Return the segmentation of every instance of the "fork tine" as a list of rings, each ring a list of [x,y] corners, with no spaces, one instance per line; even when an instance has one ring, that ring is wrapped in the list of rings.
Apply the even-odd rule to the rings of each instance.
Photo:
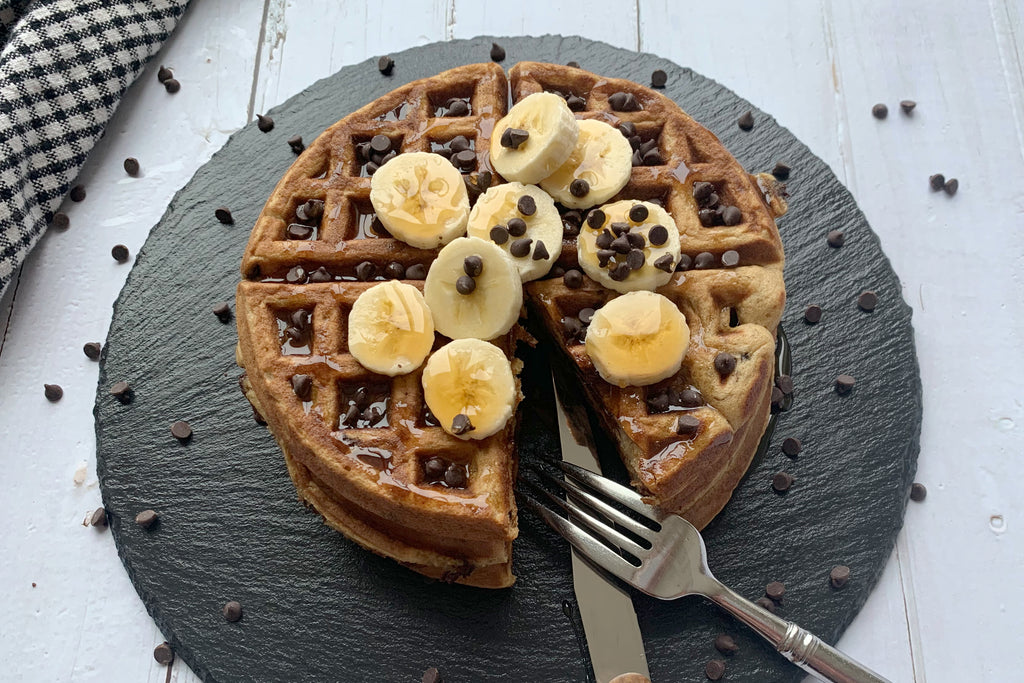
[[[589,506],[615,523],[627,529],[637,536],[653,543],[656,537],[656,532],[648,527],[630,517],[602,500],[583,490],[581,486],[571,479],[560,480],[544,471],[536,469],[540,476],[546,481],[554,484],[565,490],[568,494],[582,503]]]
[[[633,490],[571,463],[563,462],[557,463],[561,469],[583,487],[593,492],[599,493],[629,508],[653,521],[660,522],[665,518],[665,514],[661,512],[656,508],[643,502],[641,496]]]
[[[556,514],[525,492],[520,491],[520,496],[524,504],[571,544],[582,556],[617,577],[627,582],[631,582],[631,576],[636,567],[591,536],[583,529],[571,521]]]

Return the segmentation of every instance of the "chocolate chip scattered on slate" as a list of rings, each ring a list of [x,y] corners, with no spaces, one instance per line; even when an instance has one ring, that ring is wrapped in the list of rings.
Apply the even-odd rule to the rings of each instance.
[[[411,280],[424,280],[427,274],[427,269],[425,265],[421,264],[415,264],[408,267],[405,272],[406,277]]]
[[[69,195],[69,198],[74,202],[79,202],[83,201],[86,197],[86,191],[83,185],[79,184],[71,188]]]
[[[168,665],[172,663],[174,659],[174,653],[169,643],[164,642],[154,647],[153,655],[156,662],[162,665]]]
[[[529,139],[529,132],[523,129],[507,128],[502,134],[500,140],[501,146],[515,150]]]
[[[837,589],[843,588],[849,581],[851,576],[850,567],[843,565],[837,565],[830,571],[829,578],[831,586]]]
[[[849,394],[852,390],[855,384],[855,379],[853,376],[846,374],[840,374],[835,381],[835,390],[841,394]]]
[[[739,116],[737,120],[737,124],[741,130],[750,131],[754,126],[754,118],[752,112],[748,110]]]
[[[697,269],[704,269],[711,268],[715,263],[714,255],[709,252],[701,252],[696,257],[694,261],[694,267]]]
[[[588,325],[591,323],[596,311],[592,308],[587,307],[581,310],[578,316],[580,320],[584,325]]]
[[[700,420],[694,416],[688,415],[684,415],[677,418],[675,429],[676,433],[680,435],[692,435],[696,433],[700,426]]]
[[[827,242],[830,247],[838,248],[844,245],[845,241],[845,236],[843,232],[838,230],[832,230],[827,235]]]
[[[269,116],[262,114],[257,114],[257,126],[260,131],[266,133],[274,129],[274,120]]]
[[[156,512],[151,509],[140,511],[135,517],[135,522],[140,528],[148,530],[156,523],[158,516]]]
[[[716,681],[721,680],[726,671],[726,663],[722,660],[714,659],[707,662],[705,666],[705,675],[709,680]]]
[[[922,502],[927,497],[927,489],[923,484],[915,482],[912,485],[910,493],[910,499],[915,502]]]
[[[958,189],[958,179],[952,178],[945,182],[943,188],[946,193],[950,196],[955,195]]]
[[[214,210],[215,216],[220,223],[225,224],[233,224],[234,222],[232,213],[227,207],[220,207]]]
[[[791,172],[791,167],[783,162],[776,162],[776,163],[771,173],[774,177],[780,180],[787,180]]]
[[[569,269],[563,276],[563,281],[566,287],[570,289],[577,289],[582,286],[583,281],[583,277],[580,271],[575,269]]]
[[[910,115],[916,106],[916,102],[912,100],[902,100],[900,103],[900,107],[904,114]]]
[[[664,88],[667,82],[667,73],[663,70],[659,69],[652,72],[651,79],[651,86],[655,88]]]
[[[797,438],[789,437],[784,439],[781,448],[782,452],[789,457],[796,457],[802,451],[802,444]]]
[[[229,622],[238,622],[242,617],[243,610],[241,604],[237,601],[229,601],[223,605],[222,611],[223,617]]]
[[[646,220],[649,214],[647,207],[641,204],[636,204],[631,207],[628,214],[630,220],[635,223],[641,223]]]
[[[866,312],[870,312],[874,310],[877,304],[877,294],[873,291],[867,290],[858,295],[857,304],[859,308]]]
[[[589,193],[590,189],[589,183],[585,179],[577,178],[570,183],[570,192],[574,197],[581,198],[585,196]]]
[[[221,302],[213,307],[212,311],[215,315],[222,323],[226,323],[230,321],[232,316],[230,307],[227,302]]]
[[[726,206],[722,208],[721,215],[723,223],[727,226],[734,226],[739,224],[742,220],[742,212],[736,206]]]
[[[112,256],[118,263],[124,263],[128,261],[130,254],[128,248],[124,245],[118,244],[113,247],[111,251]]]
[[[63,396],[63,389],[59,385],[53,384],[44,384],[44,394],[47,400],[51,402],[58,402]]]
[[[180,82],[176,79],[172,78],[167,80],[163,84],[165,89],[168,93],[173,94],[179,92],[181,87]]]
[[[507,228],[501,225],[497,225],[492,227],[489,233],[490,240],[499,245],[505,244],[509,240],[510,234]]]
[[[69,217],[66,213],[57,211],[53,216],[50,224],[56,229],[62,231],[67,230],[70,226],[70,221]]]
[[[83,347],[84,354],[91,360],[98,360],[101,352],[101,344],[97,342],[88,342]]]
[[[633,112],[641,110],[641,106],[638,100],[632,93],[620,92],[616,92],[609,97],[608,101],[610,106],[613,111],[624,112]]]
[[[785,395],[783,393],[777,386],[773,386],[771,393],[771,408],[774,410],[781,410],[783,407]]]
[[[112,396],[113,396],[123,403],[127,403],[131,401],[133,391],[127,381],[119,381],[112,385],[109,391]]]
[[[783,374],[775,379],[775,385],[786,395],[792,394],[794,390],[794,384],[791,375]]]
[[[384,55],[379,58],[377,68],[382,75],[389,76],[391,75],[395,64],[394,60],[390,56]]]
[[[368,260],[360,263],[355,267],[355,271],[357,279],[364,282],[369,281],[375,277],[376,273],[376,265]]]
[[[714,641],[714,648],[724,655],[730,656],[740,650],[734,639],[730,635],[724,634],[719,634]]]
[[[940,173],[941,174],[934,174],[929,177],[929,182],[930,188],[934,191],[938,191],[943,189],[946,181],[944,175]]]
[[[496,43],[492,43],[492,46],[490,50],[490,56],[491,60],[495,62],[499,62],[503,61],[506,57],[506,52],[503,47]]]
[[[774,614],[776,611],[776,607],[775,603],[766,597],[762,596],[754,601],[758,606]]]
[[[795,480],[791,475],[785,472],[780,472],[775,474],[772,480],[772,487],[776,492],[781,493],[788,491],[791,487]]]
[[[459,294],[464,295],[469,295],[476,289],[476,282],[474,278],[467,275],[463,275],[458,278],[456,282],[456,289]]]
[[[530,195],[522,195],[517,202],[517,209],[519,213],[525,216],[530,216],[535,214],[537,208],[535,199]]]
[[[138,175],[140,171],[140,166],[139,162],[136,158],[130,157],[124,160],[123,167],[127,174],[134,177]]]
[[[475,429],[467,415],[463,413],[458,413],[453,419],[451,430],[453,434],[460,435],[466,433]]]
[[[301,135],[293,135],[292,137],[288,138],[287,142],[291,149],[295,154],[299,154],[305,150],[305,146]]]
[[[774,601],[778,602],[783,598],[785,591],[785,586],[782,582],[774,581],[767,584],[765,591],[765,595]]]
[[[574,68],[581,68],[579,63],[578,62],[573,60],[566,63],[566,66]]]
[[[434,666],[426,670],[422,676],[421,683],[444,683],[439,672]]]
[[[727,376],[735,370],[737,364],[737,360],[735,356],[726,352],[720,352],[715,356],[714,364],[716,371],[723,377]]]
[[[192,434],[191,426],[187,422],[178,420],[172,424],[170,430],[173,437],[181,441],[185,441],[191,438]]]
[[[721,258],[722,266],[731,267],[738,265],[740,258],[739,253],[734,250],[729,250],[724,252]]]
[[[532,258],[534,260],[544,260],[549,259],[550,255],[543,241],[538,241],[534,247]]]
[[[871,111],[873,116],[877,119],[885,119],[888,114],[888,109],[886,105],[882,103],[878,103],[873,106]]]
[[[172,70],[162,65],[161,65],[158,71],[157,76],[158,81],[162,84],[173,77],[173,73]]]
[[[291,384],[295,394],[301,401],[308,401],[312,398],[313,381],[311,375],[301,374],[292,375]]]
[[[812,304],[807,307],[804,314],[804,318],[807,323],[814,324],[820,321],[822,314],[822,310],[820,306],[815,304]]]
[[[529,254],[531,246],[533,240],[529,238],[522,238],[516,240],[511,243],[509,250],[512,256],[519,258],[524,257]]]
[[[102,507],[99,507],[91,513],[89,520],[91,526],[101,528],[106,527],[108,523],[106,510]]]

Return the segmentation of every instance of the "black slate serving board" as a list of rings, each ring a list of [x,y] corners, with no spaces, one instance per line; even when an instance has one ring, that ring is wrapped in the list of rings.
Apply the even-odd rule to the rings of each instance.
[[[884,568],[900,528],[918,451],[922,399],[908,306],[901,300],[900,285],[862,213],[826,165],[776,122],[719,84],[668,61],[576,37],[537,38],[482,38],[427,45],[396,54],[394,75],[380,76],[374,60],[344,68],[271,111],[277,127],[267,135],[251,125],[236,133],[175,197],[147,241],[118,300],[104,353],[95,410],[99,479],[119,555],[148,610],[180,656],[206,681],[418,681],[425,667],[438,666],[447,681],[583,681],[589,676],[587,657],[574,622],[568,546],[528,513],[522,513],[514,564],[520,580],[509,590],[491,591],[434,583],[355,546],[299,504],[273,437],[256,423],[236,384],[234,326],[218,322],[210,307],[233,296],[248,231],[277,180],[295,158],[284,140],[295,133],[311,140],[339,118],[401,84],[462,64],[487,60],[492,39],[507,48],[507,67],[520,60],[577,61],[595,73],[647,83],[654,68],[669,72],[666,94],[719,136],[749,171],[770,170],[778,159],[792,165],[790,213],[779,222],[786,251],[787,308],[782,322],[792,346],[796,398],[725,510],[704,532],[711,564],[719,578],[753,600],[770,580],[783,580],[788,588],[779,612],[834,643],[856,614]],[[636,595],[635,600],[654,681],[701,681],[716,633],[734,635],[741,650],[728,661],[728,681],[799,681],[803,674],[739,624],[698,598],[666,603]],[[528,353],[521,458],[550,461],[557,447],[542,353]],[[830,588],[827,573],[837,563],[851,566],[853,579],[843,591]],[[796,476],[795,486],[784,496],[772,492],[771,476],[782,469]],[[194,438],[184,445],[172,438],[168,425],[179,419],[192,423]],[[219,610],[227,600],[239,600],[246,610],[240,623],[226,623]],[[858,310],[855,298],[864,288],[877,291],[880,303],[872,314]],[[857,386],[849,397],[834,392],[833,379],[842,372],[857,376]],[[146,532],[131,522],[146,507],[159,511],[159,525]],[[120,379],[133,385],[134,401],[123,405],[107,392]],[[779,450],[788,435],[801,439],[804,451],[792,461]],[[805,324],[802,311],[813,302],[826,310],[819,325]],[[735,125],[737,115],[752,108],[757,126],[745,133]],[[846,232],[845,247],[829,248],[824,235],[834,228]],[[213,209],[231,207],[235,225],[218,224]]]

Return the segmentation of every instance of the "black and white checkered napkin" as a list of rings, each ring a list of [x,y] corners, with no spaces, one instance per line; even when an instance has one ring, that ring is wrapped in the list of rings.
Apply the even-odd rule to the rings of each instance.
[[[139,74],[148,58],[157,52],[185,10],[189,0],[0,0],[0,215],[0,295],[4,291],[26,255],[39,238],[117,106],[123,93]]]

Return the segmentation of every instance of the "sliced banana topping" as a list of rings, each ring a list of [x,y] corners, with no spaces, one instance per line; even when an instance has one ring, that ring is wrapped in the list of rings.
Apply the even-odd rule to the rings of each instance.
[[[490,156],[493,167],[507,180],[529,184],[538,183],[564,164],[574,149],[580,133],[579,125],[564,99],[552,93],[541,92],[529,95],[515,104],[504,117],[497,122],[492,133],[490,148]]]
[[[464,439],[483,439],[500,431],[512,416],[516,404],[517,392],[514,375],[509,361],[501,350],[492,344],[476,339],[467,338],[453,341],[439,349],[430,356],[423,371],[422,380],[426,404],[446,432]]]
[[[448,243],[465,232],[469,211],[468,193],[461,174],[450,161],[437,154],[422,152],[402,153],[381,166],[372,176],[370,199],[377,217],[394,237],[418,248],[431,249]]]
[[[491,241],[509,254],[519,272],[523,282],[535,280],[548,272],[561,253],[563,228],[561,218],[551,197],[534,185],[524,185],[515,181],[489,188],[477,201],[470,214],[468,228],[469,236]]]
[[[668,283],[680,258],[680,246],[678,229],[670,214],[654,203],[623,200],[593,210],[589,213],[580,233],[577,244],[579,263],[587,275],[609,289],[622,293],[641,290],[653,290]]]
[[[434,326],[432,316],[423,296],[416,287],[397,281],[387,281],[365,290],[353,304],[348,321],[348,343],[350,351],[359,363],[371,371],[390,376],[406,374],[420,367],[434,343]]]
[[[507,255],[494,243],[473,237],[455,239],[441,250],[428,271],[424,288],[424,297],[431,310],[437,332],[454,339],[471,338],[489,340],[507,333],[518,319],[522,305],[522,286],[518,270]]]
[[[599,374],[605,381],[620,387],[650,385],[672,376],[679,370],[689,342],[690,332],[684,317],[674,304],[665,296],[649,291],[635,291],[615,298],[596,311],[586,333],[585,348]]]
[[[629,181],[632,169],[632,149],[628,141],[619,130],[604,122],[596,120],[583,120],[578,122],[580,131],[578,140],[568,160],[549,176],[541,181],[541,187],[564,206],[576,209],[588,208],[606,202],[621,190]]]

